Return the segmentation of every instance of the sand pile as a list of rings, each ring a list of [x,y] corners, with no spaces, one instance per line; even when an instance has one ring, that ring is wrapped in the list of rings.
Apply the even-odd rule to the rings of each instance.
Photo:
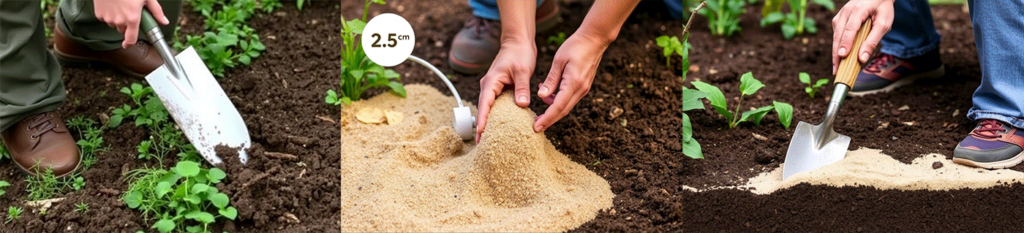
[[[814,185],[825,185],[837,187],[848,186],[867,186],[882,189],[913,190],[947,190],[984,188],[1015,183],[1021,183],[1024,179],[1024,173],[1007,169],[993,170],[974,168],[953,163],[942,154],[929,154],[916,159],[909,164],[902,163],[874,149],[861,149],[847,152],[846,158],[838,162],[813,171],[796,174],[784,182],[782,180],[782,167],[763,173],[750,179],[746,185],[734,188],[746,189],[757,194],[766,194],[802,183],[808,183]]]
[[[453,98],[442,94],[432,87],[420,85],[408,85],[406,99],[387,94],[354,103],[342,111],[342,197],[341,226],[343,231],[398,231],[407,232],[462,231],[566,231],[594,218],[598,211],[612,207],[613,194],[607,181],[558,152],[543,134],[534,133],[531,128],[535,115],[532,111],[516,107],[509,92],[498,98],[479,145],[461,140],[451,127],[452,109],[456,104]],[[396,125],[362,123],[355,120],[354,113],[365,106],[403,112],[407,119]]]

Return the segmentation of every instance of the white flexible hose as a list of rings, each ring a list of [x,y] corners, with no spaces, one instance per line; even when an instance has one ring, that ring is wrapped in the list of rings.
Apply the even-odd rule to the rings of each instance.
[[[409,60],[422,65],[428,68],[434,72],[448,87],[457,101],[459,107],[464,107],[462,100],[460,96],[457,91],[453,85],[443,73],[437,68],[431,64],[424,60],[415,56],[411,55],[407,58]]]

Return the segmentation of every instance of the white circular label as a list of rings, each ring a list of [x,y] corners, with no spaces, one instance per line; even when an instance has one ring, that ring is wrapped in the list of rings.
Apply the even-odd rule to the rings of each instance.
[[[361,36],[361,43],[365,53],[370,60],[382,66],[387,67],[395,66],[403,62],[411,55],[415,42],[415,36],[412,28],[408,21],[402,17],[398,15],[390,13],[385,13],[372,18],[365,26]]]

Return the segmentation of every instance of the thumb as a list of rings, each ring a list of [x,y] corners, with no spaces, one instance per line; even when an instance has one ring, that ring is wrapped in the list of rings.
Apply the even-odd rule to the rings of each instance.
[[[163,25],[167,25],[170,23],[169,20],[164,13],[162,9],[162,8],[157,0],[147,0],[145,4],[145,6],[157,21],[159,24]]]

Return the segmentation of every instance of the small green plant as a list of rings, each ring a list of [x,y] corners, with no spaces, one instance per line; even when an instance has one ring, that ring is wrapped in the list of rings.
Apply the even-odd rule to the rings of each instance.
[[[168,121],[169,115],[162,103],[155,95],[151,87],[145,86],[139,83],[133,83],[128,87],[124,87],[119,91],[129,96],[138,108],[133,108],[130,105],[126,104],[119,108],[113,110],[108,125],[112,128],[119,126],[125,118],[135,118],[135,126],[145,126],[152,125]]]
[[[347,97],[339,97],[336,92],[332,89],[327,91],[327,95],[325,98],[325,102],[330,105],[334,105],[337,106],[343,103],[347,105],[351,104],[351,99]]]
[[[73,131],[78,132],[79,140],[75,143],[79,146],[82,157],[82,170],[88,170],[96,161],[96,153],[104,150],[103,147],[103,140],[102,136],[103,132],[103,128],[101,124],[91,119],[79,116],[72,118],[67,122],[67,126]]]
[[[15,220],[20,219],[20,216],[23,211],[23,209],[19,207],[11,206],[9,206],[5,224],[7,224]]]
[[[52,197],[62,190],[61,183],[53,173],[51,169],[48,169],[43,172],[41,172],[33,176],[29,176],[26,180],[26,188],[28,189],[29,195],[28,199],[31,201],[44,200]]]
[[[346,21],[343,15],[341,16],[343,45],[341,49],[342,57],[340,67],[340,91],[328,90],[325,100],[329,104],[348,103],[360,99],[363,92],[371,88],[382,87],[388,87],[391,93],[404,98],[406,94],[404,87],[400,82],[400,75],[391,69],[387,69],[369,60],[361,46],[356,40],[357,36],[361,34],[364,28],[369,7],[372,3],[384,5],[384,0],[365,0],[363,18]],[[331,91],[335,93],[334,98],[330,96]]]
[[[3,143],[0,143],[0,161],[5,158],[10,158],[9,152],[5,148]]]
[[[75,211],[79,213],[85,213],[88,211],[89,207],[90,206],[86,203],[82,202],[75,204]]]
[[[815,95],[822,87],[828,83],[828,79],[825,78],[819,79],[813,83],[811,83],[811,79],[809,75],[804,72],[799,72],[799,78],[800,82],[807,85],[804,90],[809,96],[809,97],[813,99]]]
[[[0,180],[0,196],[4,195],[6,192],[6,188],[10,186],[10,183],[6,181]]]
[[[739,16],[744,13],[745,0],[706,0],[706,5],[707,7],[697,12],[708,18],[708,25],[712,34],[719,36],[731,36],[736,32],[742,30],[739,26],[740,19]]]
[[[218,217],[234,220],[237,215],[237,210],[229,204],[229,197],[225,194],[218,191],[216,184],[226,177],[225,173],[217,168],[206,169],[200,167],[200,163],[189,161],[180,161],[169,170],[159,169],[140,169],[129,172],[127,179],[131,180],[129,187],[121,199],[131,208],[140,210],[147,221],[153,217],[158,220],[150,227],[160,232],[182,231],[193,232],[208,232],[209,224],[214,223]]]
[[[682,88],[682,152],[684,155],[694,159],[703,159],[704,157],[699,143],[693,138],[692,125],[689,117],[685,111],[696,109],[705,109],[702,100],[708,95],[697,90],[689,89],[684,85]],[[701,1],[693,10],[683,29],[683,41],[680,49],[683,51],[669,50],[666,46],[662,46],[667,61],[671,51],[675,51],[680,55],[682,63],[682,81],[685,81],[689,65],[688,52],[691,47],[688,41],[689,30],[694,14],[707,4]],[[661,46],[662,37],[666,37],[664,35],[658,38],[658,44]],[[672,39],[678,40],[674,35]]]
[[[663,49],[663,55],[666,59],[666,67],[671,67],[671,57],[673,53],[678,55],[681,57],[685,56],[683,52],[688,52],[688,50],[693,47],[688,43],[681,43],[678,37],[674,36],[670,37],[666,35],[663,35],[656,38],[657,45]],[[688,67],[682,67],[685,69]]]
[[[751,72],[747,72],[741,76],[740,93],[736,107],[734,111],[728,110],[726,99],[719,88],[703,82],[698,81],[690,82],[694,87],[707,94],[707,98],[715,110],[717,112],[726,118],[728,122],[729,128],[734,128],[742,122],[751,121],[756,125],[760,125],[761,120],[769,111],[776,110],[779,114],[779,118],[784,127],[788,128],[792,115],[792,107],[785,103],[777,102],[771,106],[766,106],[740,113],[743,97],[755,94],[758,90],[765,86],[760,81],[754,78]],[[775,108],[781,104],[782,108]]]
[[[762,11],[762,19],[760,22],[761,28],[774,23],[782,22],[781,28],[784,38],[790,39],[797,35],[802,35],[805,31],[809,33],[816,33],[817,29],[814,20],[806,17],[807,0],[787,0],[791,10],[791,12],[783,14],[781,11],[782,0],[767,0]],[[814,0],[814,3],[821,5],[830,10],[834,10],[834,3],[830,0]]]
[[[204,25],[204,32],[199,35],[187,35],[184,45],[176,41],[175,48],[180,50],[184,48],[186,44],[194,47],[212,74],[218,77],[223,77],[225,71],[240,64],[248,65],[266,49],[255,30],[247,25],[247,21],[255,14],[258,8],[268,13],[279,7],[281,2],[275,1],[264,1],[258,6],[255,0],[236,0],[232,1],[214,0],[190,0],[194,10],[206,18]]]
[[[560,32],[556,34],[558,35],[552,35],[547,38],[547,43],[556,45],[560,46],[567,38],[566,34],[564,32]]]
[[[259,8],[265,12],[263,13],[270,13],[277,9],[284,6],[283,5],[279,0],[261,0],[259,3]]]
[[[303,8],[305,4],[305,0],[297,0],[296,3],[296,8],[301,11],[302,11]]]
[[[116,128],[122,121],[134,119],[135,125],[148,129],[150,136],[137,145],[138,158],[162,161],[168,154],[172,154],[177,150],[180,157],[187,157],[192,161],[199,161],[199,157],[193,146],[185,139],[182,133],[169,118],[169,114],[165,107],[150,87],[146,87],[138,83],[134,83],[127,87],[122,88],[121,92],[129,96],[134,104],[130,103],[113,110],[108,125]]]
[[[76,191],[77,191],[84,187],[85,185],[84,177],[78,176],[76,177],[75,177],[72,184],[72,188]]]

